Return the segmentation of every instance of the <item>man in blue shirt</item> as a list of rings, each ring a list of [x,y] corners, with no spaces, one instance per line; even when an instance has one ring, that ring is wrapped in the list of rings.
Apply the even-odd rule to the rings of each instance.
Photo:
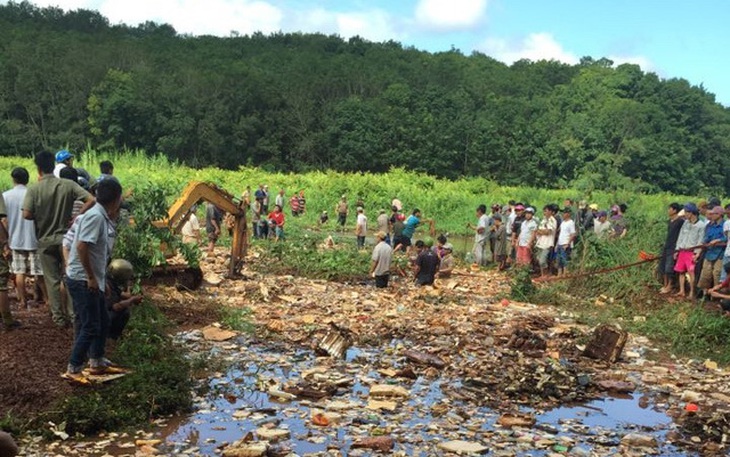
[[[727,239],[723,231],[723,219],[724,211],[721,206],[716,206],[707,212],[707,216],[709,221],[705,229],[705,234],[703,242],[706,246],[705,251],[705,255],[701,275],[699,279],[698,285],[707,295],[707,291],[720,283],[720,277],[722,269],[722,260]]]
[[[413,210],[412,215],[408,217],[404,224],[404,229],[403,229],[401,242],[403,246],[407,247],[407,252],[409,252],[412,244],[411,238],[412,238],[414,234],[416,229],[421,223],[421,211],[417,208]]]
[[[66,284],[72,298],[74,310],[78,325],[72,352],[65,377],[81,383],[88,383],[82,373],[88,355],[92,374],[106,374],[110,367],[105,357],[105,346],[109,324],[109,318],[105,298],[107,264],[109,263],[114,233],[114,225],[112,221],[117,217],[121,202],[122,189],[119,183],[113,180],[103,180],[98,184],[96,205],[85,213],[76,230],[66,269]]]

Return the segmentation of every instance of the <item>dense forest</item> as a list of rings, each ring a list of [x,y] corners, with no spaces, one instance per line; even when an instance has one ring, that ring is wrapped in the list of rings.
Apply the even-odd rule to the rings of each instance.
[[[0,155],[28,155],[42,148],[118,150],[128,148],[163,154],[194,166],[212,165],[227,168],[250,165],[285,171],[320,169],[383,171],[396,166],[450,178],[477,175],[505,184],[612,189],[623,188],[691,194],[730,191],[730,110],[715,102],[713,94],[682,79],[662,79],[631,64],[615,66],[610,60],[585,57],[575,66],[552,61],[520,61],[508,66],[480,52],[466,56],[458,50],[433,54],[391,42],[380,43],[315,34],[284,33],[221,37],[180,35],[170,26],[148,22],[137,26],[113,25],[95,10],[68,11],[11,2],[0,7]]]

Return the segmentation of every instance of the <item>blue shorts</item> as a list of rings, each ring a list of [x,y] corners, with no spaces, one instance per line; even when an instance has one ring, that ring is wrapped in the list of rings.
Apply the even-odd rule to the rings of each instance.
[[[556,252],[556,256],[559,268],[564,268],[570,260],[570,256],[571,248],[569,247],[558,246]]]

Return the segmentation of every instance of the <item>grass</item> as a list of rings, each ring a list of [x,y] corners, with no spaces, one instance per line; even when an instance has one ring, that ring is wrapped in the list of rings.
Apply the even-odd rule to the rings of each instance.
[[[132,369],[132,373],[112,383],[86,389],[79,389],[76,394],[64,399],[38,422],[30,427],[44,427],[46,420],[58,424],[65,423],[65,431],[72,435],[76,433],[88,434],[147,424],[151,418],[184,412],[192,407],[192,387],[191,366],[182,348],[173,344],[168,334],[170,324],[164,316],[154,305],[146,301],[135,308],[128,326],[114,353],[115,361]]]

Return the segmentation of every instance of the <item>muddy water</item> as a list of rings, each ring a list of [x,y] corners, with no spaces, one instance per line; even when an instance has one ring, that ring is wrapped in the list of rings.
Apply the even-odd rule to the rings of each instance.
[[[571,455],[608,455],[616,452],[622,436],[635,431],[657,438],[660,455],[685,455],[666,442],[666,433],[673,428],[672,420],[661,411],[639,401],[638,395],[596,400],[586,404],[541,411],[521,409],[535,414],[538,423],[531,429],[506,429],[495,425],[500,414],[493,410],[450,400],[442,390],[443,386],[458,387],[458,380],[417,378],[414,382],[382,377],[375,368],[378,362],[393,353],[392,348],[374,349],[350,349],[344,361],[331,364],[331,360],[319,359],[310,351],[289,349],[282,345],[248,346],[242,340],[219,351],[232,363],[231,368],[207,381],[208,393],[196,399],[196,412],[170,424],[163,437],[167,444],[163,451],[167,454],[185,454],[214,455],[224,446],[267,424],[290,430],[292,438],[279,443],[297,455],[324,455],[327,450],[337,449],[345,456],[368,455],[370,451],[351,449],[353,439],[387,433],[396,439],[396,449],[401,455],[422,456],[443,455],[436,446],[439,442],[455,439],[478,442],[490,448],[497,455],[543,455],[570,450]],[[274,382],[282,384],[302,378],[302,372],[322,363],[329,364],[327,370],[352,377],[354,383],[338,390],[334,397],[315,402],[304,400],[279,402],[263,391]],[[377,412],[366,409],[369,385],[373,383],[396,383],[407,388],[411,395],[393,412]],[[337,412],[343,416],[338,424],[322,427],[311,425],[312,409],[323,409],[332,400],[352,402],[353,408]],[[446,411],[434,417],[432,405],[448,404]]]

